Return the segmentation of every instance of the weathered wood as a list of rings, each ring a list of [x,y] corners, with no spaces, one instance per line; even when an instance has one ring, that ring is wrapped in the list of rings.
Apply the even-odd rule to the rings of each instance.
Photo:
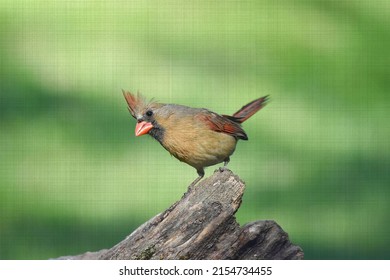
[[[170,208],[156,216],[142,225],[122,241],[110,249],[104,249],[97,252],[88,252],[80,255],[60,257],[59,259],[152,259],[302,259],[304,254],[301,248],[292,244],[289,240],[287,235],[278,224],[273,221],[258,221],[247,224],[241,228],[235,219],[234,215],[240,206],[245,187],[245,183],[228,169],[218,170],[211,176],[203,180],[185,193],[181,200],[173,204]]]

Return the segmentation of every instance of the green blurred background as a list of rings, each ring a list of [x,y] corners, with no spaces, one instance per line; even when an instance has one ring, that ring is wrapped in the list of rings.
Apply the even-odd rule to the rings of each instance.
[[[120,89],[141,92],[162,102],[209,108],[222,114],[232,113],[251,100],[269,94],[272,100],[268,106],[243,125],[251,140],[240,142],[228,166],[246,182],[247,188],[237,217],[241,224],[260,219],[275,219],[289,234],[292,241],[303,248],[306,259],[390,259],[390,211],[390,1],[150,1],[27,1],[1,0],[0,6],[0,259],[44,259],[112,247],[145,221],[165,209],[181,197],[189,183],[197,176],[195,170],[171,157],[155,140],[148,136],[135,138],[134,123],[128,112]],[[216,167],[207,168],[206,176],[210,175]]]

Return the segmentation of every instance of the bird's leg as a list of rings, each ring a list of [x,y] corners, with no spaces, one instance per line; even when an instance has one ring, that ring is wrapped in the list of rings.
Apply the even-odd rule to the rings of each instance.
[[[223,167],[219,167],[219,171],[222,172],[228,169],[226,167],[230,160],[230,157],[227,157],[224,161],[224,166]]]
[[[188,188],[189,190],[193,187],[204,177],[205,173],[203,168],[199,169],[197,169],[197,172],[199,176],[190,184]]]

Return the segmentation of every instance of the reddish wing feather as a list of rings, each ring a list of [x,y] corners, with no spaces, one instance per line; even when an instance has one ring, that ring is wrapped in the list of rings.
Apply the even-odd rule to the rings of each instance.
[[[203,112],[196,117],[207,124],[209,128],[217,132],[220,132],[225,133],[244,140],[247,140],[248,138],[246,134],[239,124],[232,121],[231,120],[224,117],[211,112]]]
[[[248,139],[247,135],[241,127],[240,124],[249,118],[266,105],[267,99],[268,101],[268,96],[264,96],[253,101],[244,106],[239,110],[231,116],[225,115],[221,116],[211,112],[205,112],[198,116],[203,121],[213,130],[218,132],[222,132],[244,140]]]

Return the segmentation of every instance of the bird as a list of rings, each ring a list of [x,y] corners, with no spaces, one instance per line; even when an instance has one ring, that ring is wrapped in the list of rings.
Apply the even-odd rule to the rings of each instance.
[[[265,106],[268,100],[268,95],[256,99],[244,106],[232,115],[221,115],[204,108],[194,108],[182,105],[174,104],[166,104],[157,102],[153,99],[149,101],[139,93],[136,95],[128,91],[122,90],[125,99],[127,103],[129,112],[137,121],[135,128],[135,136],[140,136],[148,134],[156,140],[172,155],[179,160],[191,166],[196,169],[198,176],[189,186],[189,188],[193,187],[204,177],[205,173],[204,168],[224,162],[224,166],[219,169],[222,171],[226,168],[231,156],[235,150],[238,140],[248,140],[248,136],[240,125]]]

